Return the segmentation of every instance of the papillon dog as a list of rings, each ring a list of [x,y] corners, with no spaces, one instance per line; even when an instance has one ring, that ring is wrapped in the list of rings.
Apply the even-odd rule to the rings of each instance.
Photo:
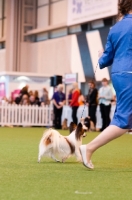
[[[79,148],[82,143],[82,138],[86,136],[85,132],[89,130],[90,126],[90,120],[88,117],[84,119],[76,126],[72,121],[69,128],[70,132],[70,135],[66,136],[61,135],[58,131],[51,128],[45,131],[40,141],[39,146],[38,162],[40,162],[40,161],[42,157],[48,155],[46,156],[50,157],[57,162],[61,162],[55,157],[57,156],[62,160],[60,161],[65,162],[71,155],[75,155],[77,159],[77,161],[82,162],[82,158],[80,153]]]

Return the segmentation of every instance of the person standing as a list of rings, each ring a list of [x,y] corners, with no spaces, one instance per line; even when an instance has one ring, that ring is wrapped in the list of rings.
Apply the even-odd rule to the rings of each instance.
[[[68,99],[68,104],[69,106],[72,100],[72,93],[73,89],[71,89],[69,90]]]
[[[63,85],[61,84],[59,84],[57,88],[57,91],[54,93],[52,98],[54,107],[54,127],[57,129],[61,129],[61,119],[64,103],[65,105],[65,94],[63,92]]]
[[[43,88],[43,92],[42,90],[43,93],[40,99],[41,105],[49,105],[50,103],[48,95],[48,92],[46,88]]]
[[[125,133],[130,129],[132,129],[132,0],[119,0],[119,13],[120,19],[111,29],[108,36],[106,45],[105,52],[99,51],[99,58],[100,56],[99,62],[100,70],[108,66],[112,65],[112,71],[111,75],[114,88],[116,92],[117,101],[115,113],[110,125],[100,134],[96,138],[86,145],[80,145],[80,151],[82,155],[83,163],[87,168],[93,169],[94,167],[91,161],[91,158],[93,154],[97,149],[115,139],[121,136]]]
[[[72,97],[70,105],[72,108],[72,116],[73,122],[77,125],[78,122],[77,117],[77,112],[79,105],[79,101],[80,91],[78,87],[78,83],[73,83],[73,86]]]
[[[78,100],[79,106],[84,106],[85,102],[84,94],[83,96],[81,89],[80,91],[80,95]]]
[[[89,111],[88,116],[89,114],[90,120],[93,122],[94,126],[95,129],[96,125],[96,117],[97,103],[98,91],[95,87],[95,85],[94,81],[89,81],[88,85],[89,87],[89,91],[87,96],[86,101],[88,105]]]
[[[98,97],[99,101],[100,109],[102,120],[102,126],[101,131],[102,131],[107,127],[109,126],[111,120],[110,119],[111,103],[111,99],[112,101],[113,95],[112,90],[108,83],[108,81],[105,77],[103,80],[102,78],[102,86],[99,90],[99,94]]]

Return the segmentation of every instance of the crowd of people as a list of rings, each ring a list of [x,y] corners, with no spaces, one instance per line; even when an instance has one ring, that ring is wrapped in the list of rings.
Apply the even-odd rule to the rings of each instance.
[[[3,100],[8,103],[10,104],[25,105],[39,105],[37,106],[49,105],[50,103],[48,92],[46,88],[43,88],[42,91],[42,95],[43,96],[39,97],[39,93],[36,89],[35,91],[30,90],[29,92],[29,86],[27,85],[21,89],[19,94],[18,94],[16,98],[10,97],[8,100],[5,96],[2,100]]]
[[[61,119],[62,119],[63,106],[67,104],[71,107],[72,111],[72,119],[75,124],[78,124],[77,113],[79,106],[87,105],[89,109],[88,110],[88,115],[93,123],[93,130],[96,130],[96,113],[97,107],[99,104],[102,120],[102,126],[101,131],[105,129],[110,123],[110,114],[112,101],[115,101],[112,91],[112,90],[107,79],[105,77],[102,81],[102,87],[98,90],[94,81],[89,81],[88,84],[88,91],[86,96],[84,96],[78,86],[78,83],[73,83],[73,84],[69,92],[67,99],[65,94],[63,91],[64,89],[62,84],[60,84],[56,87],[52,98],[50,99],[49,100],[49,95],[47,89],[43,88],[41,97],[40,95],[39,97],[39,93],[36,89],[35,91],[29,90],[29,86],[27,85],[21,89],[21,90],[17,97],[13,99],[14,98],[8,99],[4,98],[3,100],[11,104],[24,105],[36,105],[41,106],[50,105],[51,100],[53,104],[54,117],[54,121],[53,124],[56,129],[61,129],[62,127],[62,123]]]
[[[77,83],[73,83],[71,90],[69,92],[68,99],[68,103],[69,105],[72,109],[72,118],[74,123],[77,124],[78,122],[77,115],[77,111],[79,107],[85,104],[89,107],[89,111],[88,115],[93,123],[94,127],[93,129],[96,130],[96,113],[97,107],[99,104],[102,120],[102,126],[101,131],[105,129],[110,123],[110,114],[112,102],[115,102],[116,100],[111,88],[109,85],[109,82],[105,77],[102,81],[102,86],[99,90],[97,89],[94,81],[89,81],[88,86],[88,94],[85,96],[84,96],[79,88]],[[56,129],[61,129],[61,119],[63,107],[64,106],[66,101],[66,97],[64,93],[63,92],[63,86],[61,85],[59,85],[56,92],[55,92],[53,96],[54,114],[54,125]]]

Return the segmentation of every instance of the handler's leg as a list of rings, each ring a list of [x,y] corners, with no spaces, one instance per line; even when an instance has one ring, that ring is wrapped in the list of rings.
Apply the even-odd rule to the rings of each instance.
[[[93,140],[88,144],[86,146],[86,159],[84,158],[83,160],[87,160],[87,163],[90,163],[91,157],[94,152],[95,151],[102,146],[115,139],[121,136],[128,131],[126,130],[128,129],[122,129],[114,125],[111,125],[108,127],[100,134]],[[80,145],[83,146],[85,145]]]

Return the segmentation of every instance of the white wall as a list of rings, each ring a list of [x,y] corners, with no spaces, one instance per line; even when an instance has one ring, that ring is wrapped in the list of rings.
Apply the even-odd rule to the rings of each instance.
[[[81,57],[77,41],[77,39],[76,35],[73,35],[72,38],[71,53],[71,72],[74,73],[78,73],[78,81],[81,82],[85,82],[85,77],[82,63],[81,58]]]
[[[51,4],[50,8],[49,9],[48,1],[49,0],[39,0],[37,5],[41,7],[38,7],[37,12],[37,26],[38,30],[40,28],[44,28],[50,25],[51,26],[62,24],[66,24],[67,22],[67,12],[68,2],[67,0],[59,1],[55,2]],[[49,16],[49,11],[50,9],[50,19]]]
[[[81,59],[78,45],[76,35],[71,35],[65,37],[48,40],[40,42],[32,43],[22,43],[21,50],[21,64],[20,68],[21,72],[33,72],[42,74],[49,77],[55,75],[63,75],[63,76],[67,73],[78,73],[79,77],[79,82],[85,82],[85,77],[84,73]]]
[[[49,13],[49,7],[47,6],[43,6],[45,7],[39,7],[37,10],[37,28],[44,28],[48,26],[49,24],[48,25],[49,21],[49,17],[48,19]]]
[[[67,11],[68,1],[66,0],[62,0],[64,1],[59,1],[55,3],[51,4],[51,8],[50,9],[51,13],[50,20],[50,25],[55,25],[63,23],[65,23],[66,25],[67,21]]]
[[[55,74],[59,75],[63,75],[66,73],[72,72],[71,71],[70,67],[71,65],[71,40],[72,36],[68,36],[60,38],[34,43],[22,43],[21,48],[21,58],[20,71],[30,72],[34,72],[41,73],[45,76],[51,76]]]

